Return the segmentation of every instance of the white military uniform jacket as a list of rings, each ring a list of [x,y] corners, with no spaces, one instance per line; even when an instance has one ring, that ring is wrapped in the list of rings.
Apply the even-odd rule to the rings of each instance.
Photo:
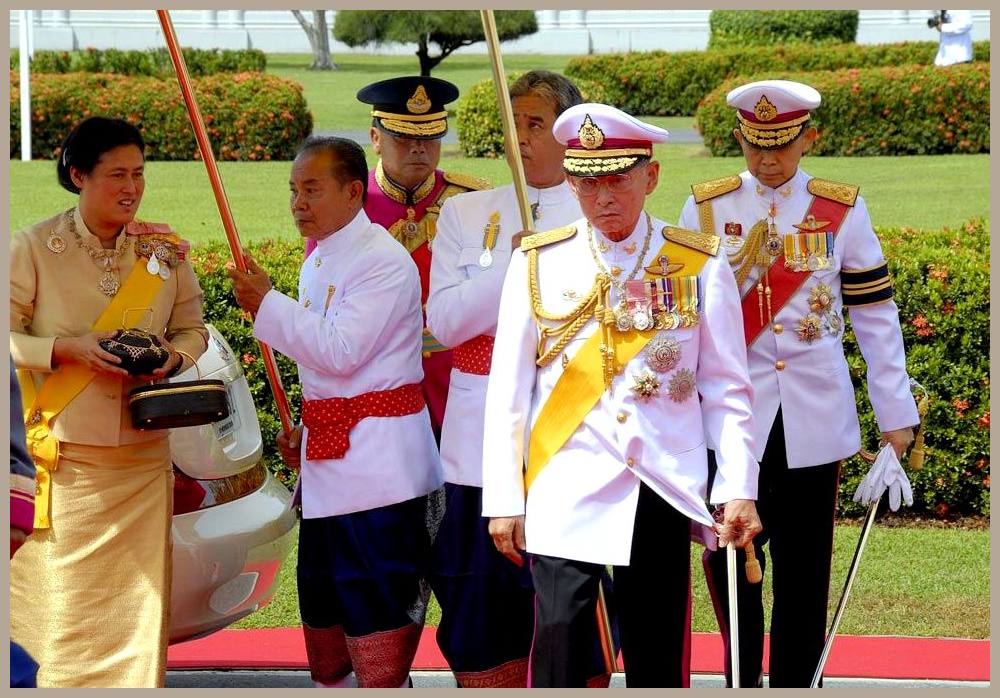
[[[422,321],[418,272],[406,250],[362,211],[346,226],[324,239],[302,264],[297,301],[274,290],[267,292],[254,322],[254,336],[297,361],[304,399],[311,400],[353,396],[418,383],[422,380],[421,345]],[[364,418],[349,433],[350,446],[342,459],[309,461],[305,458],[308,429],[304,431],[300,480],[303,518],[318,518],[373,509],[427,494],[442,485],[441,466],[426,407],[417,413],[405,416]]]
[[[945,66],[973,60],[972,21],[972,13],[968,10],[946,10],[950,21],[941,25],[939,48],[935,60],[935,66]]]
[[[874,232],[864,200],[859,196],[845,217],[834,242],[834,254],[827,269],[802,274],[812,274],[782,309],[774,308],[773,322],[760,333],[747,352],[753,384],[756,456],[760,460],[779,407],[782,411],[788,465],[793,469],[833,462],[856,454],[861,445],[854,390],[843,350],[843,309],[841,272],[879,269],[885,262],[879,242]],[[916,425],[919,420],[909,386],[897,307],[891,298],[883,302],[850,308],[853,329],[868,367],[869,394],[880,429],[886,431]],[[716,233],[723,236],[726,223],[741,223],[744,239],[755,222],[766,218],[772,199],[776,206],[775,224],[779,235],[798,232],[793,226],[803,222],[814,196],[806,189],[811,176],[799,169],[789,182],[775,190],[760,184],[747,170],[740,174],[738,188],[710,199]],[[799,322],[811,312],[810,295],[821,285],[827,285],[831,304],[821,315],[824,328],[813,342],[798,338]],[[698,208],[692,195],[683,207],[680,226],[700,229]],[[753,271],[740,290],[744,295],[754,287],[760,273]],[[723,242],[722,248],[735,252]]]
[[[434,240],[427,314],[428,327],[439,341],[447,347],[455,347],[479,335],[495,336],[500,297],[511,254],[511,238],[523,229],[513,184],[496,189],[462,194],[449,198],[442,207]],[[482,436],[488,376],[463,372],[453,367],[441,437],[441,455],[445,482],[482,487]],[[527,188],[529,201],[537,204],[537,225],[549,229],[568,224],[582,217],[579,204],[565,181],[559,185],[545,189]],[[484,252],[484,231],[494,213],[499,213],[499,230],[489,266],[479,264]]]
[[[758,467],[752,455],[751,389],[740,331],[740,309],[733,277],[724,259],[710,256],[700,272],[700,324],[661,333],[676,338],[681,350],[680,362],[671,372],[659,374],[663,383],[659,396],[642,401],[631,391],[634,375],[646,368],[646,350],[630,360],[576,430],[539,473],[525,497],[523,472],[530,430],[564,369],[560,358],[543,367],[536,366],[538,331],[529,295],[527,254],[514,254],[503,289],[492,369],[487,393],[484,438],[483,515],[490,517],[526,515],[526,547],[529,552],[602,564],[628,565],[640,485],[642,481],[680,512],[706,527],[713,523],[705,503],[707,481],[706,432],[718,446],[720,468],[713,491],[713,502],[755,498]],[[600,270],[592,254],[585,219],[580,219],[573,237],[541,247],[538,256],[539,290],[543,307],[549,312],[567,313],[586,296]],[[648,223],[644,213],[630,236],[600,255],[605,266],[620,265],[626,277],[639,259]],[[693,371],[698,387],[682,394],[679,403],[667,396],[669,379],[682,370]],[[599,327],[592,316],[564,350],[569,360]],[[652,219],[653,235],[642,264],[650,266],[663,242],[663,221]]]

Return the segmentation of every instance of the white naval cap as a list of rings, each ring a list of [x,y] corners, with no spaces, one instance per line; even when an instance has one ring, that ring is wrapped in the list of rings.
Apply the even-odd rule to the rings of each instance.
[[[567,146],[563,163],[565,171],[572,175],[584,177],[616,174],[625,172],[651,157],[653,144],[667,141],[669,134],[667,130],[645,123],[612,106],[596,103],[583,103],[569,108],[558,117],[553,126],[553,135],[558,142]]]
[[[810,117],[809,112],[819,106],[821,99],[819,92],[811,86],[798,82],[783,80],[764,80],[745,84],[730,91],[727,96],[727,104],[736,108],[740,131],[746,140],[761,148],[780,148],[797,137]]]

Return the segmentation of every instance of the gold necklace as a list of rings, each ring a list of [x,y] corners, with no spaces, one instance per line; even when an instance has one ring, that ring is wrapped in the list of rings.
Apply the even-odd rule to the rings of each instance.
[[[632,320],[626,309],[624,283],[633,280],[643,266],[644,260],[649,248],[653,227],[651,217],[647,212],[647,229],[642,248],[639,253],[636,265],[624,281],[619,281],[614,277],[618,276],[607,268],[603,261],[598,255],[594,237],[593,228],[590,222],[587,223],[588,241],[593,258],[599,269],[610,276],[612,284],[618,292],[618,303],[614,310],[616,328],[623,333],[632,329]]]
[[[75,224],[75,217],[72,212],[68,212],[70,229],[76,238],[77,245],[86,252],[95,264],[103,270],[99,283],[99,288],[101,292],[110,297],[116,296],[120,288],[120,279],[117,261],[124,255],[131,245],[131,238],[126,235],[125,239],[120,248],[110,250],[93,248],[84,241]]]

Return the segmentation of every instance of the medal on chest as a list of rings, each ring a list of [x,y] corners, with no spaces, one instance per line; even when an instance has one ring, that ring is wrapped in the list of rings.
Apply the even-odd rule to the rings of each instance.
[[[405,221],[403,221],[403,234],[408,239],[412,239],[418,234],[418,224],[415,219],[415,210],[411,207],[407,207],[407,217]]]
[[[493,249],[500,231],[500,215],[499,211],[494,211],[490,216],[489,221],[484,229],[483,244],[483,252],[479,259],[479,266],[484,269],[489,268],[493,262],[492,248]]]

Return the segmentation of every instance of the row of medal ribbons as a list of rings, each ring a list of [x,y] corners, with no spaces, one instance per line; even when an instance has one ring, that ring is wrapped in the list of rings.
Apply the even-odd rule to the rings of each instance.
[[[687,276],[660,278],[649,280],[629,280],[624,283],[625,298],[620,301],[615,313],[615,326],[620,331],[672,330],[681,327],[691,327],[698,324],[699,292],[698,276]]]
[[[784,246],[785,268],[800,272],[821,270],[829,267],[834,248],[834,234],[830,232],[802,232],[784,235]]]

